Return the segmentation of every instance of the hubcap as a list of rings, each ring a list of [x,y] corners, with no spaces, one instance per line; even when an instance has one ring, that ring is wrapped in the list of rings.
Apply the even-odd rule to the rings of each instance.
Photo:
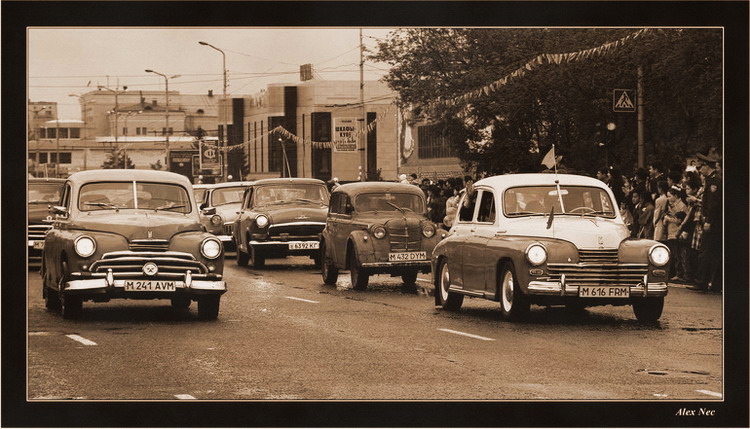
[[[441,298],[443,302],[447,301],[448,297],[448,289],[450,285],[450,277],[447,262],[445,262],[442,268],[441,277],[441,289],[440,287]]]
[[[512,275],[510,271],[507,271],[503,278],[503,292],[502,297],[503,301],[503,305],[506,310],[510,310],[512,306],[513,302],[514,286],[514,280]]]

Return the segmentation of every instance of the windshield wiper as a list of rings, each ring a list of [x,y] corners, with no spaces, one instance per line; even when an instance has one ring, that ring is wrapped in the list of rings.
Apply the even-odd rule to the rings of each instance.
[[[121,207],[111,203],[99,202],[84,202],[85,205],[87,205],[99,207],[111,208],[117,210],[119,210]]]
[[[384,201],[387,202],[385,203],[395,208],[404,214],[406,213],[405,209],[398,206],[388,201]]]
[[[516,212],[511,212],[507,214],[510,215],[521,215],[540,216],[546,216],[546,213],[533,212],[525,211],[520,211]]]
[[[300,201],[312,203],[318,203],[321,201],[316,201],[311,199],[303,198],[295,198],[295,201]]]
[[[168,204],[170,205],[166,205],[158,207],[153,209],[154,211],[163,210],[169,210],[177,208],[183,208],[186,206],[183,204],[174,205],[173,203]]]

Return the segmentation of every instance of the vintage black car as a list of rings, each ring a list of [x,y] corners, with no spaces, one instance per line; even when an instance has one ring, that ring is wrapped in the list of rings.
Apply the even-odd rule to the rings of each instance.
[[[259,179],[246,191],[241,210],[234,227],[234,237],[237,244],[237,265],[244,266],[249,263],[256,268],[263,267],[267,257],[285,257],[291,255],[309,255],[318,265],[320,260],[319,236],[324,227],[329,198],[329,194],[325,182],[316,179],[294,178]]]
[[[214,234],[221,240],[227,255],[236,251],[236,244],[233,237],[233,230],[242,202],[245,190],[249,188],[253,182],[245,181],[241,182],[228,182],[217,184],[199,184],[193,185],[194,194],[201,213],[201,219],[208,231]]]
[[[58,204],[61,196],[63,187],[65,180],[58,178],[28,178],[28,185],[27,227],[28,247],[28,257],[29,267],[38,267],[41,265],[45,234],[51,227],[52,217],[50,213],[50,208],[54,205]]]
[[[218,316],[220,297],[227,290],[223,275],[224,254],[222,244],[217,237],[205,231],[200,221],[190,182],[185,176],[168,172],[145,170],[109,170],[86,171],[73,174],[66,180],[60,204],[52,208],[54,216],[53,228],[46,235],[41,273],[43,281],[43,296],[48,309],[61,310],[64,318],[75,318],[81,316],[83,301],[106,302],[114,298],[143,299],[170,299],[173,308],[188,309],[192,301],[197,301],[199,317],[212,320]]]
[[[336,188],[332,194],[325,230],[322,234],[321,246],[323,279],[326,284],[335,284],[340,269],[350,269],[353,289],[366,289],[370,275],[384,273],[402,277],[404,284],[414,286],[419,271],[426,273],[431,272],[430,259],[433,249],[446,234],[444,230],[438,228],[425,216],[426,208],[424,192],[418,187],[410,184],[382,182],[363,182],[342,185]]]
[[[564,174],[510,174],[486,178],[476,182],[471,193],[461,198],[455,220],[448,237],[435,248],[432,256],[435,284],[435,304],[450,310],[459,310],[465,296],[482,298],[500,302],[501,314],[508,320],[520,320],[528,314],[531,304],[546,306],[565,305],[575,312],[583,311],[584,307],[608,305],[631,305],[638,321],[653,322],[660,318],[667,293],[669,250],[664,244],[648,239],[632,239],[616,205],[613,193],[604,183],[594,178]]]

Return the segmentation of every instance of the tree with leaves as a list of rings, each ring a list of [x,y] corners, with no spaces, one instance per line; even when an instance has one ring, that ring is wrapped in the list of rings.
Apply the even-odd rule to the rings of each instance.
[[[121,149],[112,148],[108,154],[107,152],[107,157],[101,167],[101,168],[106,169],[120,169],[125,168],[130,169],[134,169],[135,167],[132,161],[125,151]],[[126,163],[126,167],[123,167],[123,159]]]
[[[539,171],[541,159],[554,144],[558,154],[564,155],[567,166],[574,171],[591,173],[604,165],[607,151],[611,165],[632,173],[637,160],[637,119],[635,113],[616,113],[612,111],[612,89],[637,86],[637,67],[643,67],[646,109],[646,138],[649,158],[671,163],[721,142],[721,31],[716,29],[650,29],[624,43],[612,44],[633,34],[637,29],[535,28],[415,28],[394,31],[387,40],[380,42],[369,59],[389,64],[391,68],[383,80],[398,93],[400,107],[411,110],[423,122],[441,124],[457,155],[463,162],[489,174]],[[534,59],[546,54],[562,54],[589,50],[593,52],[561,61],[524,68]],[[486,86],[520,69],[523,73],[489,90]],[[483,89],[479,96],[464,98],[464,94]],[[616,123],[615,131],[606,130],[606,123]]]

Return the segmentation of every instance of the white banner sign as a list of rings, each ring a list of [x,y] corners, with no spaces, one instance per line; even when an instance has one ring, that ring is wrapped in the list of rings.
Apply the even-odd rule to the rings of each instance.
[[[334,118],[333,123],[334,127],[333,140],[335,152],[355,152],[357,149],[358,122],[356,118]]]

